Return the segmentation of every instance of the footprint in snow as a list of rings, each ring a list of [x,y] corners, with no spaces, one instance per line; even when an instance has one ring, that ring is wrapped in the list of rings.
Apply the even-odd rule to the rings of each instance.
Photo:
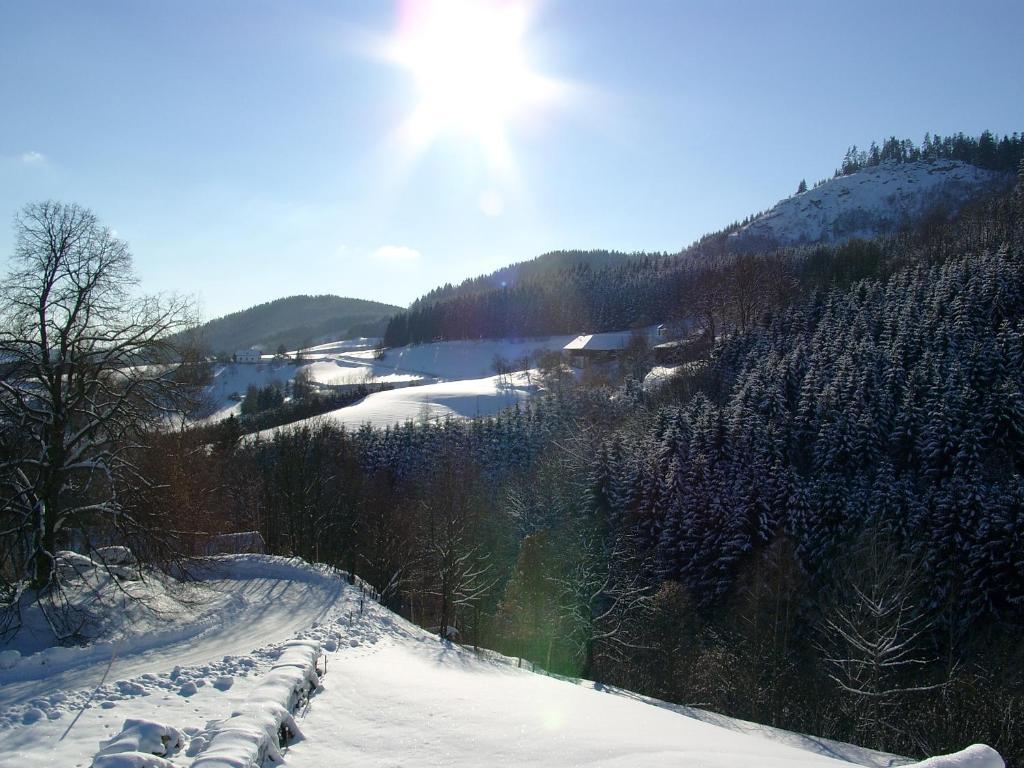
[[[213,683],[213,687],[221,691],[225,691],[231,688],[235,679],[230,676],[219,676]]]
[[[22,722],[25,724],[31,724],[43,719],[47,716],[43,711],[35,707],[32,707],[25,711],[22,717]]]

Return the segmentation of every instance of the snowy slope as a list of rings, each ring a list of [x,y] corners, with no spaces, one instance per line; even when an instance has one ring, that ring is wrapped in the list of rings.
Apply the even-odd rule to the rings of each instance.
[[[369,423],[384,426],[425,415],[429,418],[491,414],[529,394],[528,389],[517,388],[515,392],[501,390],[491,379],[495,354],[514,361],[538,350],[561,349],[573,336],[558,336],[549,338],[439,342],[388,349],[381,359],[370,349],[352,349],[366,346],[367,339],[349,340],[323,344],[304,353],[309,362],[304,365],[268,360],[260,364],[220,364],[213,367],[213,380],[204,393],[210,405],[205,417],[212,422],[240,412],[240,403],[231,396],[244,393],[250,385],[260,387],[276,382],[283,384],[305,371],[315,382],[332,385],[384,383],[399,388],[411,385],[449,383],[421,393],[402,395],[381,392],[366,408],[361,405],[337,420],[350,425]]]
[[[491,415],[531,396],[537,391],[532,374],[521,372],[512,376],[512,386],[493,375],[493,359],[498,355],[514,362],[539,350],[560,349],[573,338],[569,335],[534,339],[459,341],[439,342],[388,349],[379,360],[372,350],[338,354],[312,364],[308,367],[315,380],[337,383],[343,381],[368,381],[392,383],[400,388],[371,394],[358,403],[311,419],[277,428],[285,430],[307,422],[326,419],[353,429],[366,424],[382,428],[410,420],[417,422]]]
[[[954,213],[968,199],[1004,181],[1006,175],[957,161],[943,160],[934,162],[884,163],[864,169],[851,175],[836,177],[815,188],[783,200],[730,237],[730,247],[742,250],[822,242],[840,242],[856,237],[868,238],[894,230],[939,208]]]
[[[443,646],[435,639],[395,624],[383,638],[371,646],[342,650],[332,662],[332,673],[341,684],[326,687],[302,725],[310,736],[291,750],[287,763],[294,768],[313,768],[349,764],[370,768],[401,765],[490,766],[600,766],[610,768],[701,766],[705,768],[805,766],[819,768],[850,765],[845,761],[782,744],[757,734],[740,734],[645,703],[480,659],[460,648]],[[338,712],[347,713],[339,728]]]
[[[300,370],[306,373],[312,380],[318,383],[332,385],[352,385],[364,383],[386,383],[395,386],[402,386],[422,381],[424,377],[418,374],[404,373],[386,373],[379,368],[359,360],[352,360],[342,357],[327,359],[301,366]]]
[[[360,337],[356,338],[332,341],[303,349],[302,354],[304,358],[314,360],[332,356],[337,353],[371,349],[379,343],[381,339],[374,337]],[[294,356],[298,354],[299,350],[292,350],[287,354]]]
[[[347,354],[343,358],[352,361],[365,361],[381,374],[418,374],[448,381],[487,377],[494,373],[492,365],[496,354],[513,361],[538,351],[563,348],[575,336],[555,336],[542,338],[435,342],[387,349],[381,360],[374,360],[372,351]]]
[[[244,395],[249,386],[264,387],[276,382],[283,386],[296,375],[299,367],[287,362],[269,361],[257,364],[247,364],[231,363],[214,365],[211,371],[212,381],[204,390],[203,396],[208,407],[204,417],[210,420],[217,420],[240,412],[240,402],[232,399],[232,395]]]
[[[327,420],[355,430],[367,423],[379,429],[410,421],[418,423],[443,420],[447,418],[469,418],[492,415],[527,398],[536,391],[536,386],[529,383],[525,374],[515,374],[511,388],[496,376],[436,383],[373,393],[357,403],[325,414],[289,424],[261,433],[265,436],[276,430],[287,430],[318,421]]]
[[[701,766],[705,768],[747,768],[753,766],[800,766],[824,768],[855,764],[879,768],[904,762],[890,756],[657,702],[625,692],[555,679],[514,667],[493,654],[480,654],[447,644],[370,601],[335,572],[296,561],[247,554],[220,558],[218,568],[204,575],[205,588],[238,595],[242,605],[205,630],[182,639],[177,621],[169,624],[164,639],[127,647],[113,657],[84,654],[79,663],[61,661],[44,670],[27,658],[0,676],[0,766],[89,766],[102,741],[121,733],[121,741],[138,745],[154,734],[172,734],[182,747],[153,766],[251,765],[247,762],[216,762],[248,747],[260,733],[259,723],[269,719],[271,735],[280,719],[294,716],[294,731],[305,735],[284,754],[284,765],[296,768],[346,766]],[[299,683],[320,677],[321,687],[304,706]],[[975,750],[983,759],[963,766],[997,765],[990,750]]]

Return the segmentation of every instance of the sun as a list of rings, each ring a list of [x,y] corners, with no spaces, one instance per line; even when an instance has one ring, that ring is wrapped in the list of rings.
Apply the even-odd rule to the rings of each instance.
[[[532,117],[558,96],[558,84],[531,69],[524,40],[533,14],[531,5],[507,0],[407,0],[400,5],[398,27],[386,47],[386,57],[408,71],[416,84],[417,102],[402,129],[408,141],[420,149],[442,135],[455,135],[478,142],[496,164],[508,162],[508,130],[514,121]]]

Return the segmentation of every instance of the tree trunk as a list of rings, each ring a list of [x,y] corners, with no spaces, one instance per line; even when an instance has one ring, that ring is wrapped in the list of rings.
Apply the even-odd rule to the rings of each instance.
[[[51,506],[40,500],[35,504],[34,525],[34,573],[32,587],[36,589],[42,589],[50,585],[54,578],[56,563],[53,553],[56,549],[56,527],[52,519]]]
[[[581,677],[599,682],[593,678],[594,660],[594,643],[593,638],[588,638],[585,644],[585,651],[584,662]]]

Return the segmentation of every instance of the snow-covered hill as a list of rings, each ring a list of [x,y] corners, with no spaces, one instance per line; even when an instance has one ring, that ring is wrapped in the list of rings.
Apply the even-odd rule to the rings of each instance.
[[[289,722],[293,733],[302,735],[284,753],[284,765],[293,768],[347,766],[700,766],[704,768],[890,766],[907,762],[889,755],[676,706],[581,681],[563,681],[518,668],[502,657],[445,643],[376,604],[333,570],[269,556],[224,556],[201,575],[200,589],[227,605],[216,622],[206,619],[208,605],[192,604],[195,616],[167,615],[164,627],[127,621],[90,649],[44,651],[22,658],[8,651],[0,668],[0,767],[87,766],[126,766],[257,768],[252,755],[276,752],[277,723]],[[989,748],[978,747],[951,765],[987,768],[1003,764]],[[149,745],[161,758],[117,751]]]
[[[419,374],[443,381],[452,381],[485,377],[493,373],[493,362],[496,354],[514,363],[524,357],[529,357],[537,350],[562,349],[574,335],[537,338],[515,339],[449,341],[409,345],[386,350],[383,358],[375,359],[372,351],[350,353],[344,358],[351,361],[362,361],[371,365],[378,374]],[[515,370],[522,370],[524,366],[515,366]]]
[[[274,431],[294,429],[308,423],[326,420],[354,430],[366,424],[379,428],[390,427],[410,421],[417,423],[429,421],[442,421],[448,418],[468,418],[491,416],[529,397],[538,390],[525,372],[511,376],[511,383],[496,376],[441,382],[372,393],[353,405],[307,419],[277,427],[262,434],[266,436]]]
[[[969,199],[1004,182],[1006,175],[957,161],[942,160],[933,162],[888,162],[866,168],[850,175],[836,177],[815,188],[783,200],[729,237],[730,247],[741,251],[809,243],[837,243],[856,237],[867,238],[893,231],[934,211],[955,212]]]
[[[522,362],[537,350],[560,349],[573,337],[557,336],[537,339],[458,341],[440,342],[389,349],[379,360],[372,351],[358,352],[338,356],[332,364],[343,367],[351,366],[372,381],[410,383],[418,385],[371,394],[358,403],[314,418],[327,419],[354,429],[366,424],[381,428],[410,420],[416,422],[492,415],[529,397],[537,391],[536,383]],[[492,375],[495,356],[507,359],[520,372],[505,379]],[[322,380],[331,373],[321,368],[315,368],[315,378]],[[297,425],[292,424],[277,429],[287,429]]]
[[[211,405],[205,416],[213,422],[241,410],[237,395],[244,394],[248,386],[266,386],[274,382],[284,384],[303,371],[315,382],[330,385],[389,383],[397,389],[373,394],[358,404],[333,412],[331,418],[352,428],[367,423],[381,427],[411,420],[490,415],[530,395],[535,389],[527,376],[518,376],[509,387],[494,377],[494,358],[500,356],[510,361],[517,370],[523,370],[522,357],[531,358],[536,350],[561,349],[573,336],[556,336],[547,338],[439,342],[388,349],[381,358],[371,349],[353,351],[342,342],[326,344],[306,352],[308,362],[302,365],[268,359],[259,364],[219,364],[214,367],[212,382],[207,388],[206,396]]]
[[[0,766],[88,766],[106,740],[108,752],[119,744],[154,744],[164,757],[144,763],[99,760],[96,765],[251,766],[244,753],[261,734],[259,718],[295,716],[294,730],[305,735],[284,754],[285,766],[325,768],[344,765],[704,766],[710,768],[761,766],[887,766],[904,762],[890,756],[661,703],[621,691],[555,679],[516,668],[495,654],[480,654],[444,642],[375,604],[332,570],[270,556],[246,555],[219,558],[197,587],[231,605],[215,623],[206,619],[206,608],[194,603],[192,619],[177,612],[162,629],[150,623],[134,628],[130,620],[91,649],[41,652],[22,658],[7,652],[0,673]],[[287,715],[294,682],[317,681],[322,685],[300,710]]]

